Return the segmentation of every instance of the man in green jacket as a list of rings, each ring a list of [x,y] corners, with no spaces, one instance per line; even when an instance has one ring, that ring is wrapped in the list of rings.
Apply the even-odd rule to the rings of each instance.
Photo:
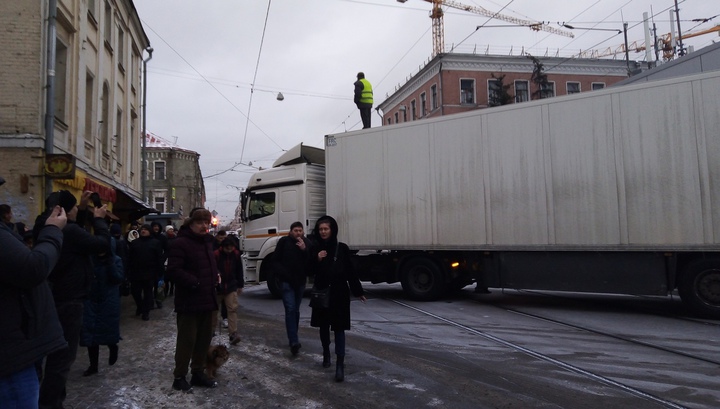
[[[363,129],[370,128],[371,126],[371,111],[373,103],[373,94],[372,87],[369,81],[365,79],[365,75],[362,71],[357,74],[357,80],[354,84],[354,101],[359,110],[363,125]]]

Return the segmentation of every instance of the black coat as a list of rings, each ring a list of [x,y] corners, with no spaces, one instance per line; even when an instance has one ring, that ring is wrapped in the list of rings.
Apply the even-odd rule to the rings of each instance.
[[[306,237],[301,238],[305,242],[306,250],[301,250],[297,245],[297,241],[288,235],[280,239],[277,244],[274,255],[274,271],[280,281],[289,283],[292,287],[296,288],[301,286],[304,287],[307,280],[307,272],[310,261],[311,249],[311,243]]]
[[[208,312],[217,310],[216,289],[219,273],[212,247],[213,236],[209,234],[199,235],[192,232],[188,226],[182,226],[178,234],[178,238],[171,244],[168,257],[167,275],[170,280],[175,283],[175,311],[179,313],[191,313]]]
[[[64,240],[60,259],[48,278],[51,285],[54,298],[56,303],[74,300],[86,300],[89,294],[93,275],[93,263],[92,256],[110,252],[110,237],[107,223],[101,218],[92,218],[94,236],[78,224],[69,221],[63,230]]]
[[[341,242],[338,247],[336,241],[325,241],[319,240],[312,250],[310,274],[314,276],[314,285],[319,289],[330,287],[329,309],[313,308],[311,318],[311,326],[318,327],[329,324],[332,330],[350,330],[350,295],[357,297],[364,295],[363,288],[351,261],[349,248],[346,244]],[[317,255],[322,249],[328,252],[327,256],[322,261],[318,262]],[[337,261],[333,260],[337,247],[338,252]]]
[[[46,226],[38,229],[38,236],[32,250],[14,236],[4,223],[0,223],[0,290],[0,379],[30,366],[48,354],[67,347],[54,305],[54,300],[46,279],[51,269],[59,259],[63,241],[63,234],[56,226]]]
[[[230,253],[226,253],[222,248],[214,251],[217,266],[221,276],[221,281],[218,287],[218,294],[223,295],[229,294],[244,286],[244,277],[240,253],[237,249]]]
[[[111,345],[119,343],[120,338],[119,326],[121,307],[118,286],[113,279],[112,267],[109,263],[114,263],[111,254],[95,258],[94,275],[90,296],[84,303],[82,328],[79,345],[84,346]]]
[[[164,262],[163,255],[162,243],[151,235],[149,236],[141,236],[129,243],[128,260],[129,265],[128,272],[128,279],[132,281],[139,280],[156,280],[163,275]]]

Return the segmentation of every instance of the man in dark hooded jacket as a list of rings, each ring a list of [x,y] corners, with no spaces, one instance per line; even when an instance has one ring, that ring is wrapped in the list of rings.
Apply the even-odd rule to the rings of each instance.
[[[176,293],[174,298],[177,326],[177,332],[173,389],[187,391],[191,389],[191,385],[211,388],[216,387],[217,383],[207,378],[204,372],[207,353],[212,337],[212,314],[217,310],[216,291],[219,275],[212,246],[213,238],[208,232],[212,216],[210,212],[203,208],[197,208],[190,211],[190,216],[180,229],[177,239],[173,242],[169,252],[167,274],[175,283]],[[189,364],[192,375],[190,385],[186,380]]]
[[[93,276],[93,267],[92,256],[110,252],[110,243],[108,227],[105,219],[107,211],[105,205],[93,209],[92,214],[93,235],[84,229],[81,223],[86,215],[92,192],[87,191],[83,192],[80,204],[69,191],[52,192],[45,204],[59,203],[66,211],[68,222],[63,231],[64,239],[60,259],[48,278],[51,286],[57,312],[68,348],[54,352],[47,356],[43,380],[41,385],[39,403],[39,408],[62,408],[66,393],[66,384],[69,371],[76,357],[82,325],[84,300],[88,298]],[[34,230],[45,224],[46,216],[41,215],[36,220]]]
[[[149,320],[149,312],[153,305],[154,295],[154,285],[163,273],[163,254],[162,245],[159,240],[152,235],[151,225],[145,224],[140,229],[140,237],[132,241],[129,246],[129,251],[128,258],[129,262],[128,277],[131,283],[131,292],[136,303],[136,315],[142,315],[142,319],[146,321]]]
[[[39,394],[39,381],[35,366],[45,355],[68,348],[57,316],[51,292],[46,279],[58,260],[63,243],[62,229],[66,224],[67,218],[64,210],[59,206],[50,209],[50,214],[39,228],[38,235],[34,248],[31,250],[14,235],[5,223],[0,223],[0,292],[0,365],[0,404],[4,407],[36,407]]]

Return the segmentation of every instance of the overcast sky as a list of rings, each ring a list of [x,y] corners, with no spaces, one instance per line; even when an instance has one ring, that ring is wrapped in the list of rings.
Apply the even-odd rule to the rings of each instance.
[[[309,0],[133,0],[154,51],[148,65],[147,130],[199,154],[207,195],[206,207],[219,213],[223,224],[232,218],[240,192],[255,169],[246,165],[267,167],[286,150],[300,143],[322,147],[323,135],[361,129],[359,113],[351,100],[356,73],[362,70],[373,85],[376,106],[428,62],[432,54],[431,20],[428,15],[433,4],[420,0]],[[623,43],[623,35],[608,31],[573,30],[575,39],[521,27],[485,27],[475,30],[478,25],[496,26],[508,23],[461,10],[445,8],[445,49],[466,52],[518,55],[523,48],[532,54],[570,56],[581,50],[615,48]],[[553,28],[564,22],[579,28],[621,29],[624,21],[629,23],[628,40],[643,43],[642,12],[654,14],[659,35],[670,32],[669,13],[674,0],[454,0],[460,3],[527,20],[552,22]],[[678,0],[682,32],[704,30],[720,23],[720,17],[703,23],[690,20],[712,18],[720,13],[718,0]],[[698,49],[718,40],[717,34],[706,34],[685,41]],[[373,127],[381,124],[378,114],[373,114]],[[644,54],[632,54],[631,59],[644,61]],[[279,91],[286,97],[283,102],[275,100]]]

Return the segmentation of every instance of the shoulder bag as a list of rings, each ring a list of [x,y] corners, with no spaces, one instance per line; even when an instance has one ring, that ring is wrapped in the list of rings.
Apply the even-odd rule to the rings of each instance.
[[[329,308],[330,292],[330,288],[329,284],[326,288],[322,289],[317,288],[316,284],[314,282],[311,292],[311,298],[309,306],[313,308]],[[338,241],[335,254],[333,260],[333,266],[336,261],[338,256],[339,246],[339,241]]]

